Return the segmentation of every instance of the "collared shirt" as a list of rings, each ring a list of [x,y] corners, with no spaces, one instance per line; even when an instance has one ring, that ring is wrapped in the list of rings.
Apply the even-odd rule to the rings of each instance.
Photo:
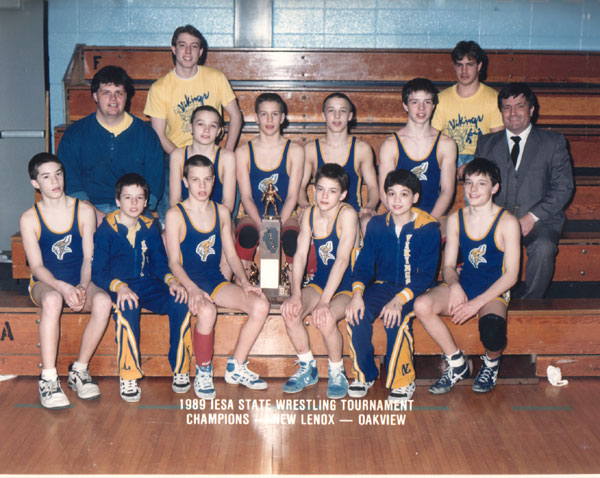
[[[516,168],[517,172],[520,166],[524,149],[530,132],[531,132],[532,124],[530,123],[528,127],[522,132],[518,135],[514,134],[510,130],[506,129],[506,133],[509,151],[509,155],[515,142],[510,138],[514,136],[519,136],[521,139],[519,146],[520,147],[516,165],[515,170]]]

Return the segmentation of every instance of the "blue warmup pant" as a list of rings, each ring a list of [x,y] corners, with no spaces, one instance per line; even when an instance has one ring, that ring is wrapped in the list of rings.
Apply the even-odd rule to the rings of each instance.
[[[127,283],[128,287],[137,294],[139,299],[137,308],[130,309],[126,302],[125,310],[115,309],[113,315],[115,322],[119,372],[122,379],[126,380],[142,378],[142,374],[139,349],[140,327],[140,311],[142,307],[156,314],[168,314],[170,330],[170,347],[168,357],[173,373],[189,373],[192,353],[192,342],[190,326],[190,315],[187,304],[175,302],[175,298],[170,295],[169,288],[165,283],[151,277],[143,277]],[[117,293],[110,292],[112,303],[116,305]]]
[[[372,344],[373,321],[380,316],[381,309],[405,287],[387,282],[376,282],[366,287],[363,297],[365,308],[364,317],[355,326],[347,324],[348,333],[350,338],[350,349],[353,362],[355,378],[361,382],[367,382],[375,380],[379,374],[374,359],[374,348]],[[387,371],[386,388],[398,388],[408,385],[414,380],[415,376],[413,361],[414,345],[412,333],[413,300],[403,306],[402,312],[401,323],[393,327],[385,329],[387,337],[386,356]]]

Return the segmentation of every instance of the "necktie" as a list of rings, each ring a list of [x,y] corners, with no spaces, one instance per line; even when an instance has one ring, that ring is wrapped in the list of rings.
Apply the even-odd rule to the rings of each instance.
[[[511,139],[514,143],[510,153],[511,159],[516,170],[517,165],[517,161],[519,156],[520,148],[519,144],[521,140],[522,139],[518,136],[512,136]]]

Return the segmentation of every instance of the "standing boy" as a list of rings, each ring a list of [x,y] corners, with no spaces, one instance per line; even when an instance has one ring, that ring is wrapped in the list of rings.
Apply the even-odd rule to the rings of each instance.
[[[247,368],[247,356],[261,331],[269,312],[270,304],[259,288],[249,283],[240,260],[236,253],[231,231],[230,211],[224,206],[211,201],[210,197],[215,180],[214,164],[206,156],[196,155],[187,160],[184,167],[184,181],[189,193],[189,197],[169,210],[166,217],[166,237],[170,268],[187,291],[189,310],[198,318],[194,332],[194,350],[197,364],[194,391],[199,398],[211,399],[215,397],[212,360],[214,345],[214,327],[217,316],[217,306],[240,310],[249,316],[242,328],[233,356],[228,359],[225,377],[226,383],[243,385],[251,389],[266,389],[268,384]],[[241,286],[233,284],[226,280],[219,268],[222,252]]]
[[[407,114],[407,124],[384,141],[380,149],[379,183],[384,203],[386,198],[383,188],[387,174],[394,169],[407,169],[416,175],[421,182],[421,191],[418,207],[439,220],[449,208],[454,198],[454,192],[456,169],[456,146],[452,139],[431,126],[430,121],[438,101],[437,90],[430,80],[423,78],[415,78],[406,83],[402,91],[403,107]]]
[[[343,202],[348,192],[349,176],[342,166],[332,163],[321,166],[315,177],[315,204],[303,215],[294,262],[291,287],[292,296],[282,304],[281,311],[289,337],[298,354],[299,369],[283,386],[283,392],[295,393],[318,381],[317,365],[311,353],[308,335],[301,321],[311,313],[313,323],[321,332],[329,357],[327,397],[335,399],[344,398],[348,389],[348,382],[345,375],[342,357],[343,338],[336,324],[345,316],[345,307],[350,302],[351,289],[352,253],[358,246],[358,218],[355,210]],[[312,242],[317,252],[317,264],[314,276],[306,287],[302,288],[303,278]]]
[[[462,324],[478,315],[480,338],[485,350],[482,367],[473,384],[473,391],[481,393],[491,391],[495,385],[500,363],[500,356],[507,342],[506,321],[510,288],[517,282],[520,257],[520,232],[518,220],[509,213],[493,203],[492,199],[499,189],[500,174],[498,168],[486,159],[476,158],[465,167],[465,193],[469,205],[449,216],[442,274],[445,283],[431,290],[417,299],[414,308],[417,316],[429,334],[442,350],[448,365],[444,375],[428,390],[434,394],[448,393],[457,382],[470,376],[470,364],[457,346],[448,328],[440,316],[449,314],[453,323]],[[457,271],[457,256],[460,248],[465,262],[459,275]]]
[[[172,37],[171,46],[174,69],[153,83],[148,93],[144,114],[150,116],[152,126],[158,135],[165,152],[170,155],[176,148],[191,144],[192,138],[189,126],[192,112],[199,106],[210,105],[220,111],[224,108],[230,118],[228,137],[225,148],[233,151],[242,127],[242,116],[236,98],[226,77],[221,71],[203,65],[207,50],[207,43],[201,32],[191,25],[177,27]]]
[[[299,203],[301,207],[308,207],[307,187],[311,179],[319,168],[328,163],[335,163],[343,166],[349,176],[349,182],[348,193],[345,200],[359,213],[361,228],[364,234],[368,222],[376,213],[377,205],[379,201],[379,193],[371,146],[354,136],[349,136],[349,124],[354,116],[354,106],[350,100],[345,94],[337,92],[331,94],[325,98],[322,108],[323,117],[326,123],[326,137],[305,144],[305,162],[303,178],[300,190]],[[362,194],[362,188],[363,182],[367,187],[367,202],[363,205]]]
[[[294,212],[297,204],[304,163],[304,152],[301,146],[282,136],[281,129],[286,117],[287,106],[281,97],[274,93],[262,93],[255,102],[255,116],[259,129],[259,135],[236,150],[236,170],[242,204],[247,215],[238,222],[236,249],[240,258],[244,261],[251,261],[258,245],[261,220],[261,211],[265,209],[261,198],[268,185],[272,184],[281,200],[277,200],[282,227],[281,240],[284,254],[290,264],[295,253],[299,227]]]
[[[432,122],[432,126],[452,138],[458,146],[458,177],[462,180],[464,166],[473,159],[479,137],[487,133],[499,131],[503,129],[502,119],[496,107],[497,101],[497,92],[480,81],[480,75],[483,75],[487,61],[487,56],[481,47],[474,41],[460,41],[451,52],[451,56],[456,77],[457,83],[442,91],[439,98],[440,102],[436,109]]]
[[[116,204],[120,208],[105,217],[94,238],[94,256],[92,266],[92,277],[97,284],[108,291],[115,305],[115,311],[113,315],[115,321],[121,398],[129,402],[138,402],[141,397],[141,390],[136,381],[142,377],[139,347],[140,327],[140,312],[142,307],[158,314],[168,314],[170,329],[170,347],[168,357],[174,374],[172,388],[175,393],[185,393],[190,389],[189,372],[191,354],[190,317],[186,302],[186,291],[169,271],[165,250],[159,228],[154,220],[142,215],[148,199],[149,189],[144,179],[136,173],[127,173],[118,180],[115,187]]]
[[[60,328],[60,319],[64,302],[75,312],[83,311],[92,313],[84,332],[77,360],[69,367],[68,385],[83,399],[94,399],[100,396],[98,385],[92,380],[88,368],[88,364],[104,333],[111,308],[111,301],[107,294],[91,282],[91,262],[93,251],[93,237],[96,226],[96,219],[93,207],[80,200],[64,195],[64,166],[57,157],[49,153],[39,153],[30,160],[28,170],[32,185],[41,195],[41,201],[23,213],[20,220],[20,229],[27,259],[31,270],[30,295],[34,303],[42,308],[39,326],[40,346],[42,361],[42,371],[39,381],[39,396],[42,407],[54,409],[69,407],[69,401],[61,388],[56,366]]]
[[[384,183],[388,213],[374,217],[368,225],[363,247],[356,262],[353,273],[353,297],[345,312],[351,344],[351,352],[354,362],[355,381],[349,387],[348,394],[352,397],[364,397],[378,375],[372,342],[372,324],[377,317],[382,318],[387,337],[386,361],[387,369],[386,388],[392,388],[388,400],[401,401],[410,400],[415,390],[413,356],[414,349],[412,332],[413,300],[431,286],[434,280],[439,258],[440,238],[439,225],[433,217],[413,206],[418,202],[421,184],[418,178],[409,171],[401,169],[388,173]]]

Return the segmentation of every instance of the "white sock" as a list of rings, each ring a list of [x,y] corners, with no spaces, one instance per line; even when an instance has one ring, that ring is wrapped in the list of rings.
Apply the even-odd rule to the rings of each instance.
[[[300,362],[309,363],[313,360],[314,360],[314,358],[311,351],[309,349],[309,351],[303,354],[298,354],[298,358]]]
[[[448,360],[450,366],[454,368],[458,367],[463,366],[465,362],[465,358],[461,351],[457,350],[455,353],[450,356],[446,356]]]
[[[338,362],[331,362],[333,361],[329,360],[329,367],[334,371],[343,369],[343,359]]]
[[[498,365],[499,359],[500,357],[495,358],[497,359],[490,359],[486,353],[483,358],[483,360],[486,366],[492,368],[490,367],[494,367]]]
[[[88,369],[88,365],[87,363],[83,363],[76,361],[73,364],[72,368],[74,371],[83,372],[87,370]]]
[[[41,375],[43,380],[56,380],[58,377],[57,369],[56,368],[53,368],[49,369],[43,369]]]

